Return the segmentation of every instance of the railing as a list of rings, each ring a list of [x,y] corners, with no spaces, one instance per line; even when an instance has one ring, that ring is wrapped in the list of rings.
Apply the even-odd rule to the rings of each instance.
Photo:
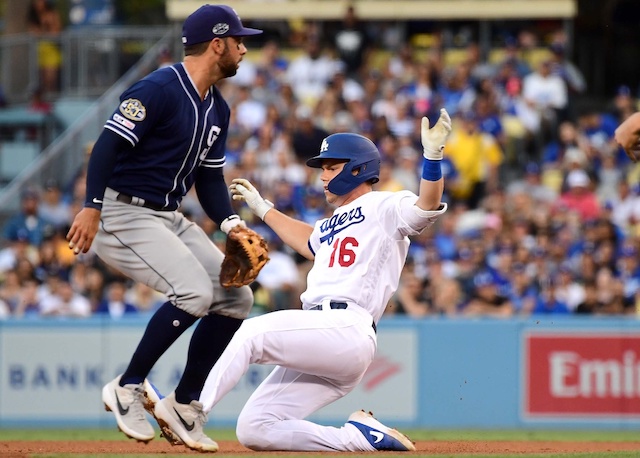
[[[59,35],[43,38],[59,47],[62,52],[62,60],[59,77],[59,92],[65,96],[98,97],[114,84],[156,43],[168,34],[175,39],[167,40],[166,45],[180,57],[179,29],[177,25],[162,27],[101,27],[65,31]],[[24,33],[5,36],[0,39],[0,83],[10,104],[25,103],[29,100],[30,94],[39,86],[40,80],[38,64],[38,40],[32,35]]]
[[[38,159],[28,166],[0,192],[0,226],[18,209],[20,193],[26,186],[43,183],[52,177],[61,182],[68,182],[78,170],[84,159],[84,150],[87,144],[97,138],[105,122],[117,104],[119,95],[131,84],[156,68],[159,54],[168,46],[177,41],[175,29],[163,29],[163,34],[153,33],[146,29],[130,34],[123,31],[105,35],[104,30],[100,29],[90,36],[83,34],[83,40],[75,33],[66,34],[62,39],[69,46],[75,47],[74,51],[65,53],[70,76],[65,77],[63,86],[65,95],[71,94],[88,96],[103,93],[90,108],[39,155]],[[108,45],[103,42],[101,46],[110,46],[113,52],[122,48],[125,42],[132,42],[138,39],[140,48],[136,50],[142,57],[122,73],[121,63],[116,65],[121,56],[108,55],[98,59],[90,53],[107,36]],[[19,47],[22,37],[13,37],[2,41],[3,59],[6,52],[16,52],[10,45]],[[100,73],[99,77],[91,78],[90,73]]]

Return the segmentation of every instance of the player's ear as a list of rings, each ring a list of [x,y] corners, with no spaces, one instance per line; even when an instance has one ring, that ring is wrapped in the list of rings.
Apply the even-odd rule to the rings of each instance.
[[[211,42],[209,47],[215,54],[219,54],[223,53],[226,46],[226,43],[224,39],[216,37]]]

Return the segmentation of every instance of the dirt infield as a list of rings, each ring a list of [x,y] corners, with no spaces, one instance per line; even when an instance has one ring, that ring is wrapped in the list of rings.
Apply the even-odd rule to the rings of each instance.
[[[421,441],[416,443],[417,452],[405,455],[432,454],[436,455],[467,454],[530,454],[626,451],[640,451],[640,442],[589,442],[535,441]],[[0,441],[0,457],[23,457],[40,454],[167,454],[203,455],[180,446],[172,446],[164,441],[157,440],[147,444],[130,441]],[[252,452],[234,441],[218,441],[221,454],[246,454]],[[299,452],[265,452],[274,455],[295,455]],[[345,454],[328,452],[329,455]]]

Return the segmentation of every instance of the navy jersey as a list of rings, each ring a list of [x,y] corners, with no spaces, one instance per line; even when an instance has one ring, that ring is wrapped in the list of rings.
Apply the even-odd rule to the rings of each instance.
[[[134,147],[119,155],[112,174],[107,184],[111,189],[172,209],[178,208],[182,198],[194,183],[197,167],[222,168],[225,162],[225,146],[230,114],[229,107],[215,86],[210,87],[204,100],[200,99],[198,92],[181,62],[155,71],[126,90],[120,97],[120,105],[103,127],[120,135]]]

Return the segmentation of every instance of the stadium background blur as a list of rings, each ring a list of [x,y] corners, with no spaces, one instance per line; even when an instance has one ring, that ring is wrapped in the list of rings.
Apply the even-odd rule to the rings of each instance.
[[[237,8],[244,22],[267,31],[261,39],[247,41],[250,50],[237,75],[220,86],[232,108],[231,134],[228,141],[226,178],[247,177],[280,209],[311,222],[328,213],[316,172],[303,166],[305,159],[315,154],[323,137],[336,131],[355,131],[373,138],[384,157],[379,190],[418,189],[420,155],[419,120],[445,106],[455,120],[454,132],[446,148],[446,199],[452,207],[434,229],[414,239],[399,290],[387,308],[389,314],[413,316],[525,316],[533,314],[624,315],[634,319],[640,312],[640,165],[631,163],[613,140],[613,131],[622,120],[638,109],[640,66],[637,60],[640,8],[634,1],[463,0],[386,2],[379,0],[344,2],[277,1],[227,2]],[[107,267],[91,253],[74,258],[63,237],[83,201],[86,158],[119,93],[134,80],[161,65],[181,60],[180,25],[186,15],[204,2],[152,1],[7,1],[0,3],[0,105],[0,213],[2,244],[0,251],[0,316],[5,319],[106,315],[118,318],[152,312],[165,299]],[[255,313],[296,307],[310,265],[288,249],[241,205],[237,212],[269,240],[272,258],[255,284]],[[205,215],[192,194],[183,203],[182,210],[208,230],[214,243],[224,244],[224,236]]]

